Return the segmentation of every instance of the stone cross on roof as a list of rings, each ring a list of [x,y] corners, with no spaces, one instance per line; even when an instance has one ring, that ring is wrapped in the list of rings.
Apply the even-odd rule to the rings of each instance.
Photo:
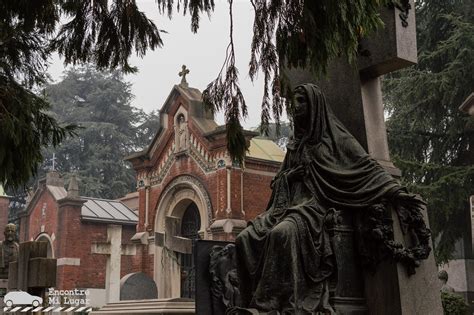
[[[55,166],[57,158],[56,159],[55,153],[53,153],[52,160],[52,164],[51,171],[55,171]]]
[[[182,77],[180,85],[187,87],[188,85],[187,81],[186,80],[186,76],[190,71],[190,70],[186,68],[186,65],[182,65],[182,70],[183,71],[179,72],[179,76]]]

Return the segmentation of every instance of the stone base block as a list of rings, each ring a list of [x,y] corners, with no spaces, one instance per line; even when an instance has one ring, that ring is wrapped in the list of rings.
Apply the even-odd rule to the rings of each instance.
[[[179,298],[175,298],[173,299],[163,299],[141,300],[125,301],[107,304],[99,310],[89,314],[99,315],[116,314],[161,314],[165,315],[170,314],[176,315],[177,314],[195,314],[195,303],[193,299]]]

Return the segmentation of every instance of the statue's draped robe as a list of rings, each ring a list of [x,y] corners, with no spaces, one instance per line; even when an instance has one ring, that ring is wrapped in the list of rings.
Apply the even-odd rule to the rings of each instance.
[[[324,224],[329,208],[349,210],[363,209],[385,197],[389,197],[401,188],[392,176],[387,173],[376,161],[371,158],[326,105],[326,100],[318,87],[308,84],[302,86],[308,95],[309,123],[303,136],[290,142],[282,168],[272,183],[273,192],[267,210],[252,221],[249,225],[238,237],[236,242],[241,293],[245,308],[254,308],[264,311],[277,310],[291,314],[310,314],[320,310],[332,311],[328,302],[328,279],[335,271],[335,260],[329,237]],[[288,182],[287,173],[300,165],[304,166],[305,174],[302,178]]]

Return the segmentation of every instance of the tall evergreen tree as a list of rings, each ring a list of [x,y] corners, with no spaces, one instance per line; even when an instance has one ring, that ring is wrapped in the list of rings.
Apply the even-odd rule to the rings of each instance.
[[[134,171],[122,160],[126,155],[143,148],[150,143],[151,139],[158,128],[158,120],[155,114],[147,115],[142,111],[132,107],[130,103],[133,96],[130,91],[130,84],[125,82],[120,72],[99,72],[90,67],[86,67],[67,71],[62,81],[47,88],[46,95],[52,106],[52,116],[62,123],[78,125],[77,136],[66,140],[58,147],[49,149],[46,154],[50,157],[55,153],[57,170],[66,173],[76,172],[82,182],[80,186],[81,193],[87,196],[107,198],[117,198],[134,189],[135,180]]]
[[[384,82],[385,105],[389,115],[387,124],[390,149],[396,165],[402,170],[405,183],[415,191],[423,195],[428,202],[430,221],[436,243],[436,256],[439,263],[449,259],[454,247],[455,241],[461,237],[466,228],[466,220],[469,216],[468,198],[474,191],[474,119],[457,109],[473,91],[474,83],[474,2],[467,0],[442,1],[438,0],[417,1],[416,9],[417,17],[417,34],[419,54],[418,64],[387,77]]]

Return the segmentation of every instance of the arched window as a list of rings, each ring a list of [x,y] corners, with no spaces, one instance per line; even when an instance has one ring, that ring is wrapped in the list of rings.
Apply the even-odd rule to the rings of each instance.
[[[181,297],[194,298],[195,296],[195,271],[193,259],[193,254],[181,254],[180,260],[181,266]],[[199,210],[193,201],[187,208],[184,213],[182,218],[181,225],[181,236],[187,238],[194,240],[199,239],[199,232],[201,225]]]

